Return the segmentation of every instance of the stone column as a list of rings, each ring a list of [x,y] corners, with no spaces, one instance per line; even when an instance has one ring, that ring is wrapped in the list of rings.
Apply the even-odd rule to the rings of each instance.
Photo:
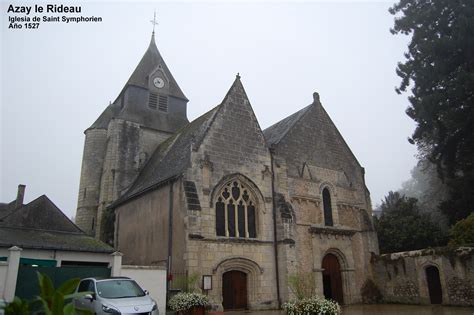
[[[122,258],[123,254],[120,252],[117,251],[111,254],[113,257],[111,275],[113,277],[121,276],[122,262]]]
[[[13,301],[14,299],[16,288],[17,279],[19,267],[21,253],[22,249],[16,246],[12,246],[14,247],[9,248],[8,267],[5,281],[4,300],[8,303]]]

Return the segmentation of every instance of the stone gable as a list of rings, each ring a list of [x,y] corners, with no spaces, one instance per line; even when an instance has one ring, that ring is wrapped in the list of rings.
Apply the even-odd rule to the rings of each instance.
[[[246,167],[250,164],[264,164],[269,165],[269,154],[262,131],[259,125],[241,82],[238,77],[224,99],[206,135],[201,144],[200,151],[206,153],[214,164],[220,164],[224,170],[228,164],[229,170],[241,167]]]

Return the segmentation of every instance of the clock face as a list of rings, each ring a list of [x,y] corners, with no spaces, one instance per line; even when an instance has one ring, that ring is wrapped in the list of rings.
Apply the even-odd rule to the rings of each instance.
[[[164,80],[163,79],[159,77],[155,77],[153,80],[153,84],[158,88],[163,88],[165,84]]]

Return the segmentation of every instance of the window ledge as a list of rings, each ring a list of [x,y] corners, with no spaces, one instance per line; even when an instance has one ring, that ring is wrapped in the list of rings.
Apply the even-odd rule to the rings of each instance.
[[[271,244],[274,242],[270,241],[265,241],[254,238],[243,238],[229,237],[225,237],[207,238],[200,235],[199,236],[195,234],[190,234],[188,235],[189,239],[208,242],[221,243],[229,243],[250,244]]]

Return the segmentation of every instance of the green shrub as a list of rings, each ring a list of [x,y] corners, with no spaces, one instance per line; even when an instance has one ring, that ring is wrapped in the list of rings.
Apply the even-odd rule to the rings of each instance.
[[[198,281],[200,278],[200,274],[198,273],[193,273],[189,274],[177,275],[173,281],[173,288],[179,289],[183,292],[192,293],[199,291],[201,291],[198,285]]]
[[[296,275],[290,275],[288,278],[288,282],[289,286],[296,298],[300,300],[305,298],[309,298],[315,295],[316,288],[315,283],[315,276],[312,272],[310,273],[300,273]]]
[[[474,212],[466,218],[457,222],[450,230],[450,236],[449,245],[456,246],[470,244],[468,245],[474,244]]]

